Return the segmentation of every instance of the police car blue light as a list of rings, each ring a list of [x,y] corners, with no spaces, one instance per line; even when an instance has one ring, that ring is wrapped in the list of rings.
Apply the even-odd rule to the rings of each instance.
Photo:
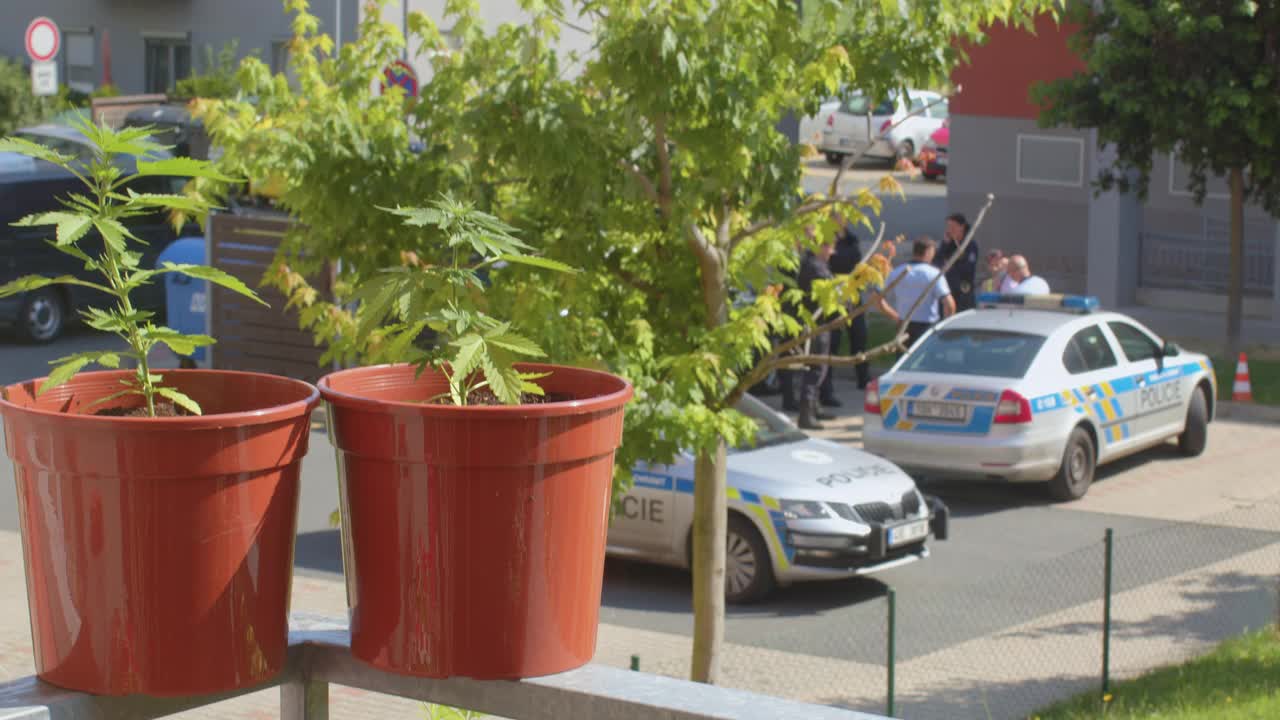
[[[998,293],[983,293],[978,295],[976,300],[978,307],[1017,307],[1029,309],[1059,310],[1083,313],[1095,312],[1099,306],[1098,298],[1091,296],[1053,294],[1041,295],[1004,294]]]
[[[1217,391],[1210,359],[1163,341],[1135,320],[1119,313],[1097,311],[1096,297],[1066,295],[1017,296],[984,294],[978,298],[979,309],[956,314],[925,335],[865,394],[863,447],[907,470],[919,479],[979,478],[1021,482],[1046,482],[1052,497],[1065,501],[1082,497],[1091,485],[1097,466],[1176,438],[1184,455],[1199,455],[1204,449]]]

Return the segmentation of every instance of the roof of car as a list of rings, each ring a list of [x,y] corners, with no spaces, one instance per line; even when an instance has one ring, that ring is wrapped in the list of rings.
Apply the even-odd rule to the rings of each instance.
[[[18,129],[18,133],[36,134],[59,138],[81,143],[87,143],[88,141],[84,134],[75,128],[64,125],[47,123],[39,125],[26,127]]]
[[[944,329],[985,329],[1048,336],[1059,330],[1071,325],[1084,325],[1086,320],[1096,321],[1113,319],[1117,316],[1113,313],[1093,313],[1083,314],[1060,311],[1000,307],[998,308],[982,308],[959,314],[945,324]]]

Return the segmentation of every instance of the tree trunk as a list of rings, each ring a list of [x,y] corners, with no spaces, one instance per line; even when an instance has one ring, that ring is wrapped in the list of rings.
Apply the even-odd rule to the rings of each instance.
[[[1229,175],[1230,195],[1230,258],[1227,299],[1227,332],[1226,345],[1227,357],[1223,360],[1233,367],[1241,350],[1241,336],[1243,311],[1244,255],[1244,191],[1243,168],[1231,168]]]
[[[725,606],[724,593],[727,532],[727,454],[725,442],[721,439],[713,452],[700,454],[695,464],[695,506],[693,536],[693,585],[694,631],[691,670],[691,680],[714,684],[719,679],[720,649],[723,641]]]
[[[691,679],[697,682],[716,683],[719,672],[719,658],[724,630],[724,584],[726,568],[727,519],[727,449],[722,438],[712,449],[700,453],[695,464],[695,496],[692,561],[694,612],[694,638],[691,662]],[[712,242],[696,230],[691,230],[694,250],[699,264],[706,316],[705,325],[711,330],[728,322],[729,310],[726,282],[728,218],[727,210],[718,229],[716,241]]]

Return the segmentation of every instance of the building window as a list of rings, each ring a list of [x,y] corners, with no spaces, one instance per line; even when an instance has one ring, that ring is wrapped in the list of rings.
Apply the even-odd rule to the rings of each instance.
[[[167,93],[173,89],[177,81],[189,77],[192,71],[192,58],[190,41],[185,36],[181,38],[147,38],[145,42],[146,62],[146,88],[148,93]]]
[[[1082,138],[1020,134],[1017,138],[1016,177],[1018,183],[1076,187],[1082,187],[1084,179],[1084,142]]]
[[[284,73],[288,70],[289,62],[289,48],[290,40],[276,40],[271,43],[270,68],[272,74]]]
[[[92,30],[74,29],[65,29],[63,36],[65,44],[66,84],[74,90],[85,93],[91,93],[96,85],[96,51],[95,40]]]
[[[1169,194],[1173,196],[1192,197],[1190,172],[1188,167],[1180,161],[1176,152],[1170,152],[1169,157]],[[1229,199],[1229,187],[1225,177],[1209,175],[1206,179],[1206,198],[1215,199]]]

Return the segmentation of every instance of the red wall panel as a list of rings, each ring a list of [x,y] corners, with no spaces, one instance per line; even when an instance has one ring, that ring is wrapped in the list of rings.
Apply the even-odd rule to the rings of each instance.
[[[1073,24],[1059,24],[1047,15],[1037,19],[1034,34],[1022,29],[999,24],[987,29],[988,39],[983,45],[961,44],[969,56],[969,62],[957,67],[952,74],[953,85],[962,86],[962,91],[950,101],[950,112],[954,114],[1026,118],[1036,118],[1040,110],[1028,100],[1028,93],[1033,83],[1066,77],[1085,67],[1083,61],[1067,47],[1066,41],[1079,27]]]

